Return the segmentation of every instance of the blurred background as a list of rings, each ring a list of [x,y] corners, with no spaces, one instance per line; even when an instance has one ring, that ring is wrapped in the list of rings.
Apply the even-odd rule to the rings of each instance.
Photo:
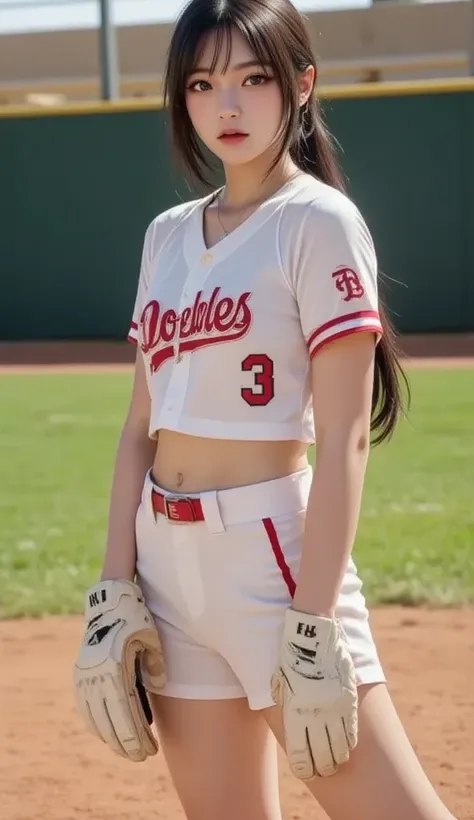
[[[145,229],[159,212],[197,193],[175,161],[167,116],[159,100],[165,55],[181,0],[0,0],[0,669],[8,671],[0,676],[0,787],[2,820],[115,820],[184,819],[162,755],[135,769],[89,738],[73,702],[71,672],[82,633],[83,595],[100,573],[106,533],[110,486],[117,444],[129,402],[136,348],[125,341],[134,304]],[[420,758],[435,786],[458,820],[474,820],[474,776],[472,755],[474,640],[474,167],[474,0],[415,2],[387,0],[295,0],[305,16],[319,63],[319,94],[327,123],[337,140],[349,194],[359,206],[373,234],[380,266],[380,290],[399,335],[412,391],[412,406],[392,441],[372,453],[354,553],[371,611],[372,623],[396,703]],[[280,784],[285,818],[323,819],[282,763]]]
[[[145,227],[158,212],[197,193],[176,164],[161,98],[161,80],[174,19],[183,3],[175,0],[0,0],[0,230],[2,234],[1,272],[7,277],[10,299],[0,301],[0,338],[5,342],[61,340],[123,340],[135,291],[137,270]],[[319,92],[328,124],[338,142],[349,193],[361,207],[375,236],[383,278],[382,289],[394,322],[408,349],[474,353],[474,166],[471,159],[474,142],[474,0],[427,2],[383,0],[295,0],[305,17],[318,59]],[[16,356],[18,348],[0,346],[0,361]]]
[[[472,0],[429,2],[382,0],[300,0],[295,4],[305,13],[315,49],[320,59],[320,83],[327,84],[437,77],[464,77],[473,72],[474,38],[474,16]],[[0,104],[25,103],[57,104],[69,100],[97,99],[101,94],[99,46],[100,0],[0,0]],[[110,4],[113,21],[117,26],[118,63],[120,72],[120,92],[122,96],[140,97],[159,94],[161,77],[172,22],[182,4],[182,0],[115,0]]]

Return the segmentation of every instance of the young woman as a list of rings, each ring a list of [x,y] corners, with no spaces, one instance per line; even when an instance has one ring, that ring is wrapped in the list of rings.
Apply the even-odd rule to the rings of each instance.
[[[175,148],[195,178],[206,183],[209,153],[223,164],[226,185],[203,198],[174,207],[156,218],[147,229],[130,339],[138,342],[133,394],[119,445],[111,498],[108,544],[101,580],[87,595],[87,629],[75,671],[78,702],[92,729],[117,752],[137,761],[156,751],[156,743],[137,718],[143,716],[135,691],[135,662],[139,660],[159,740],[188,820],[279,820],[276,739],[286,750],[291,767],[333,820],[447,820],[452,817],[435,793],[416,758],[393,707],[371,633],[360,581],[352,557],[370,444],[389,438],[402,411],[401,376],[391,329],[378,303],[376,253],[364,219],[346,194],[314,91],[315,62],[301,16],[288,0],[191,0],[176,24],[169,53],[166,88]],[[317,457],[314,473],[307,462],[307,449],[315,440]]]

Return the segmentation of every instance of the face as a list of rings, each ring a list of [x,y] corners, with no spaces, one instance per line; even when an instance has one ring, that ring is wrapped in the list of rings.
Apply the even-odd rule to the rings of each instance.
[[[196,132],[207,147],[226,165],[242,165],[250,162],[275,147],[282,119],[282,94],[270,66],[259,64],[245,39],[237,30],[232,35],[229,65],[225,68],[226,48],[222,48],[214,72],[210,74],[216,43],[216,34],[210,35],[205,43],[195,71],[187,80],[186,97],[189,116]],[[308,93],[302,104],[308,98],[312,85],[310,81]]]

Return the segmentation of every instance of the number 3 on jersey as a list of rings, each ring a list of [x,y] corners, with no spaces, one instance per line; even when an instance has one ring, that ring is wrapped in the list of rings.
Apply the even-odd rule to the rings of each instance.
[[[274,397],[274,365],[272,360],[265,354],[251,354],[243,360],[241,367],[244,372],[252,372],[254,377],[254,383],[252,387],[246,387],[241,389],[241,395],[245,402],[251,406],[266,406]]]

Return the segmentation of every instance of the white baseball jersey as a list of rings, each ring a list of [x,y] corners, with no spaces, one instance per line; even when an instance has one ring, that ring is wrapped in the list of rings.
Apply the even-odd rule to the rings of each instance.
[[[308,175],[301,175],[281,188],[236,229],[209,250],[203,236],[203,212],[211,197],[182,204],[158,216],[149,226],[145,237],[139,282],[129,339],[139,343],[144,357],[151,404],[149,435],[154,439],[160,428],[206,437],[253,440],[297,440],[314,443],[314,432],[310,364],[312,358],[327,342],[358,331],[373,332],[378,339],[382,332],[378,310],[376,256],[371,236],[356,206],[342,193]]]

